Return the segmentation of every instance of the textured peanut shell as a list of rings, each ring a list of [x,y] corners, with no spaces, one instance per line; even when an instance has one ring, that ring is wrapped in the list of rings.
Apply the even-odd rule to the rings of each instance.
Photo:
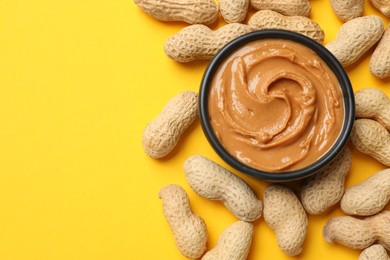
[[[139,7],[145,12],[156,19],[163,21],[183,21],[192,24],[210,24],[217,20],[218,14],[218,8],[216,4],[213,0],[145,0],[134,0],[135,4]]]
[[[368,217],[364,219],[360,219],[349,216],[341,216],[330,219],[325,225],[323,229],[323,235],[326,241],[330,243],[337,243],[353,249],[364,249],[375,243],[378,243],[382,245],[388,250],[390,249],[390,211],[384,211],[373,216]]]
[[[289,188],[278,184],[272,184],[266,188],[264,196],[264,211],[263,213],[265,221],[270,228],[275,232],[279,247],[282,251],[291,256],[295,256],[301,253],[304,241],[306,237],[308,225],[308,222],[305,210],[296,196]]]
[[[249,6],[249,0],[219,0],[219,8],[222,16],[227,23],[237,23],[241,22],[246,18]]]
[[[338,59],[342,66],[346,67],[356,62],[376,43],[380,40],[384,30],[384,25],[382,19],[377,16],[363,16],[348,21],[341,26],[334,40],[324,46]]]
[[[184,164],[184,170],[186,179],[193,190],[200,196],[208,199],[221,201],[232,214],[241,220],[249,222],[256,220],[261,216],[263,206],[261,201],[256,196],[252,189],[240,178],[216,163],[200,155],[194,155],[187,159]]]
[[[336,15],[341,21],[345,22],[352,19],[359,17],[363,15],[364,7],[364,0],[330,0],[330,3],[333,10]]]
[[[256,30],[271,29],[280,29],[287,30],[302,34],[322,44],[324,39],[324,32],[316,22],[306,17],[302,16],[287,16],[283,15],[271,10],[260,10],[251,16],[247,24],[252,27],[252,29]]]
[[[375,244],[363,250],[359,256],[358,260],[390,260],[390,258],[387,254],[386,250],[383,246],[379,244]]]
[[[308,17],[310,14],[311,10],[311,6],[309,1],[307,0],[275,0],[277,1],[269,0],[251,0],[250,2],[251,6],[257,10],[272,10],[284,15],[291,16],[304,16]]]
[[[322,170],[306,180],[301,191],[301,200],[302,204],[308,213],[315,215],[322,214],[338,203],[342,198],[345,188],[345,180],[350,170],[352,159],[352,155],[349,148],[346,146],[339,156]]]
[[[370,60],[370,64],[369,66],[371,74],[376,77],[380,79],[389,78],[390,76],[390,24],[385,31],[382,37],[372,55]]]
[[[175,239],[176,245],[181,253],[188,258],[198,258],[202,256],[206,249],[207,237],[207,229],[204,220],[200,217],[192,212],[188,196],[183,188],[173,183],[162,188],[159,193],[159,197],[162,201],[162,206],[164,215],[173,233]]]
[[[390,18],[390,1],[388,0],[370,0],[370,3],[376,8],[384,15]]]
[[[198,95],[196,92],[188,91],[183,91],[167,102],[161,113],[148,124],[143,132],[142,141],[144,150],[151,158],[161,158],[169,154],[176,146],[181,136],[196,119],[198,116]]]
[[[212,31],[209,27],[202,25],[192,25],[186,27],[170,38],[165,43],[164,50],[167,55],[174,60],[180,62],[187,62],[195,60],[207,60],[212,59],[221,48],[229,42],[238,37],[244,34],[251,32],[252,30],[248,25],[237,23],[232,23],[223,26],[215,31]]]
[[[249,252],[251,244],[254,231],[253,224],[242,221],[237,221],[224,230],[221,234],[215,247],[209,251],[203,256],[202,260],[243,260],[247,259]]]
[[[386,166],[390,167],[390,135],[386,128],[381,124],[374,120],[368,119],[359,119],[355,120],[351,135],[351,140],[354,146],[362,153],[367,154],[371,156]]]
[[[386,205],[390,199],[390,169],[386,169],[375,173],[377,174],[372,175],[363,181],[347,189],[340,203],[342,210],[347,214],[351,215],[368,216],[373,215],[381,211]]]
[[[355,114],[357,118],[366,118],[375,120],[382,124],[390,132],[390,100],[388,96],[382,91],[378,89],[374,88],[365,88],[355,92]]]

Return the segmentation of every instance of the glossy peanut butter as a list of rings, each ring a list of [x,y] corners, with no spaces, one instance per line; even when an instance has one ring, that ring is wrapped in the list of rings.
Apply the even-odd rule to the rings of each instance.
[[[286,40],[277,39],[255,41],[245,45],[228,57],[219,68],[214,76],[210,90],[208,104],[208,108],[211,125],[217,137],[225,149],[239,161],[256,169],[270,171],[282,171],[300,169],[316,161],[328,151],[339,135],[344,118],[344,109],[341,91],[336,77],[323,60],[313,51],[301,44]]]

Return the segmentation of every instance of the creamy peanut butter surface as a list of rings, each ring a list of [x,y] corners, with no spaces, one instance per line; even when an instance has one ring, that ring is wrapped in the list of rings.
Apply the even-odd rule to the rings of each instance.
[[[300,169],[316,161],[329,150],[339,135],[344,118],[344,108],[341,90],[334,74],[326,64],[316,53],[305,46],[288,40],[278,39],[266,39],[248,43],[232,54],[222,63],[214,76],[210,90],[208,102],[208,110],[212,128],[224,148],[239,161],[253,168],[269,171],[280,171]]]

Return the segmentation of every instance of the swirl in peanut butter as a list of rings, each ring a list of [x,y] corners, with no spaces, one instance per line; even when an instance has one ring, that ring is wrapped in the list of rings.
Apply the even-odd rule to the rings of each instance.
[[[237,159],[243,163],[259,170],[274,171],[280,171],[300,169],[316,161],[327,152],[339,136],[344,118],[344,110],[341,91],[336,77],[326,64],[315,52],[300,44],[286,40],[274,39],[276,40],[260,40],[246,44],[227,58],[219,68],[214,76],[209,94],[208,109],[212,127],[217,137],[226,150]]]

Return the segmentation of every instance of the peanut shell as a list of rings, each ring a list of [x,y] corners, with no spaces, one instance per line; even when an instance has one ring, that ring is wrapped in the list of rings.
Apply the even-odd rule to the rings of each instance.
[[[187,159],[184,164],[184,170],[186,179],[193,190],[199,195],[210,200],[216,200],[221,201],[230,212],[239,219],[245,221],[250,222],[256,220],[261,216],[263,207],[262,203],[256,196],[252,189],[240,178],[216,163],[200,155],[194,155]]]
[[[381,211],[386,206],[390,199],[390,169],[386,169],[381,171],[380,171],[361,182],[348,188],[345,193],[340,203],[341,209],[347,214],[351,215],[368,216],[373,215]]]
[[[390,167],[390,135],[384,126],[378,122],[374,120],[368,119],[357,119],[354,124],[351,135],[351,140],[353,144],[359,151],[363,153],[371,156],[386,166]]]
[[[301,198],[302,204],[308,213],[314,215],[322,214],[338,203],[341,199],[344,193],[345,187],[345,180],[350,170],[352,159],[352,155],[349,148],[346,146],[339,156],[322,170],[307,179],[304,184],[301,191]]]
[[[338,31],[335,39],[324,46],[339,60],[343,67],[346,67],[356,62],[375,44],[379,41],[382,36],[384,29],[384,25],[381,18],[373,15],[374,16],[365,16],[352,19],[343,24]]]
[[[183,91],[167,102],[161,113],[148,124],[145,129],[142,136],[142,142],[144,150],[151,158],[161,158],[169,154],[176,146],[181,136],[198,117],[198,95],[196,92],[188,91]]]
[[[390,1],[388,0],[370,0],[370,3],[376,8],[384,15],[390,18]]]
[[[382,37],[372,55],[370,60],[370,64],[369,66],[371,74],[376,77],[380,79],[390,78],[390,24],[385,31]]]
[[[363,15],[364,7],[364,0],[330,0],[330,3],[333,10],[336,15],[341,21],[345,22],[352,19],[359,17]]]
[[[264,212],[263,212],[265,221],[270,228],[275,232],[279,248],[288,255],[295,256],[301,253],[306,235],[307,234],[308,222],[305,210],[297,197],[289,188],[278,184],[272,184],[266,188],[264,196]]]
[[[275,1],[271,0],[251,0],[251,6],[257,10],[272,10],[284,15],[291,16],[304,16],[308,17],[310,14],[311,10],[311,6],[309,1],[307,0],[279,0]]]
[[[369,247],[362,251],[360,255],[358,260],[390,260],[390,258],[387,254],[386,250],[383,246],[379,244],[376,244]]]
[[[390,100],[386,93],[378,89],[374,88],[365,88],[355,92],[355,114],[357,118],[366,118],[375,120],[382,124],[390,132]]]
[[[246,18],[249,7],[249,0],[219,0],[219,8],[222,16],[227,23],[237,23],[241,22]]]
[[[217,20],[218,14],[218,8],[216,4],[213,0],[145,0],[134,0],[135,4],[151,16],[158,20],[165,21],[182,21],[186,22],[190,24],[210,24]]]
[[[322,44],[324,39],[324,32],[316,22],[306,17],[302,16],[285,16],[274,11],[270,10],[260,10],[251,16],[247,24],[252,27],[252,29],[256,30],[271,29],[278,29],[287,30],[302,34]]]
[[[183,188],[178,185],[171,184],[162,188],[159,193],[159,197],[162,201],[163,212],[166,219],[172,230],[176,244],[180,252],[185,256],[189,258],[198,258],[203,255],[206,249],[207,237],[207,228],[203,219],[192,212],[187,194]]]
[[[364,219],[360,219],[349,216],[345,216],[335,217],[329,220],[325,225],[323,229],[323,235],[326,241],[330,243],[335,242],[353,249],[359,249],[361,250],[366,248],[377,242],[382,245],[388,250],[390,249],[390,211],[384,211],[373,216],[367,217]]]
[[[248,25],[237,23],[232,23],[225,25],[213,32],[209,27],[202,25],[192,25],[186,27],[170,38],[165,43],[164,50],[167,55],[174,60],[180,62],[187,62],[195,60],[208,60],[213,58],[219,50],[232,40],[244,34],[251,32],[252,30]]]
[[[253,224],[242,221],[237,221],[231,225],[223,231],[219,238],[216,246],[205,254],[202,258],[202,260],[243,260],[247,259],[249,252],[251,244],[254,231]]]

